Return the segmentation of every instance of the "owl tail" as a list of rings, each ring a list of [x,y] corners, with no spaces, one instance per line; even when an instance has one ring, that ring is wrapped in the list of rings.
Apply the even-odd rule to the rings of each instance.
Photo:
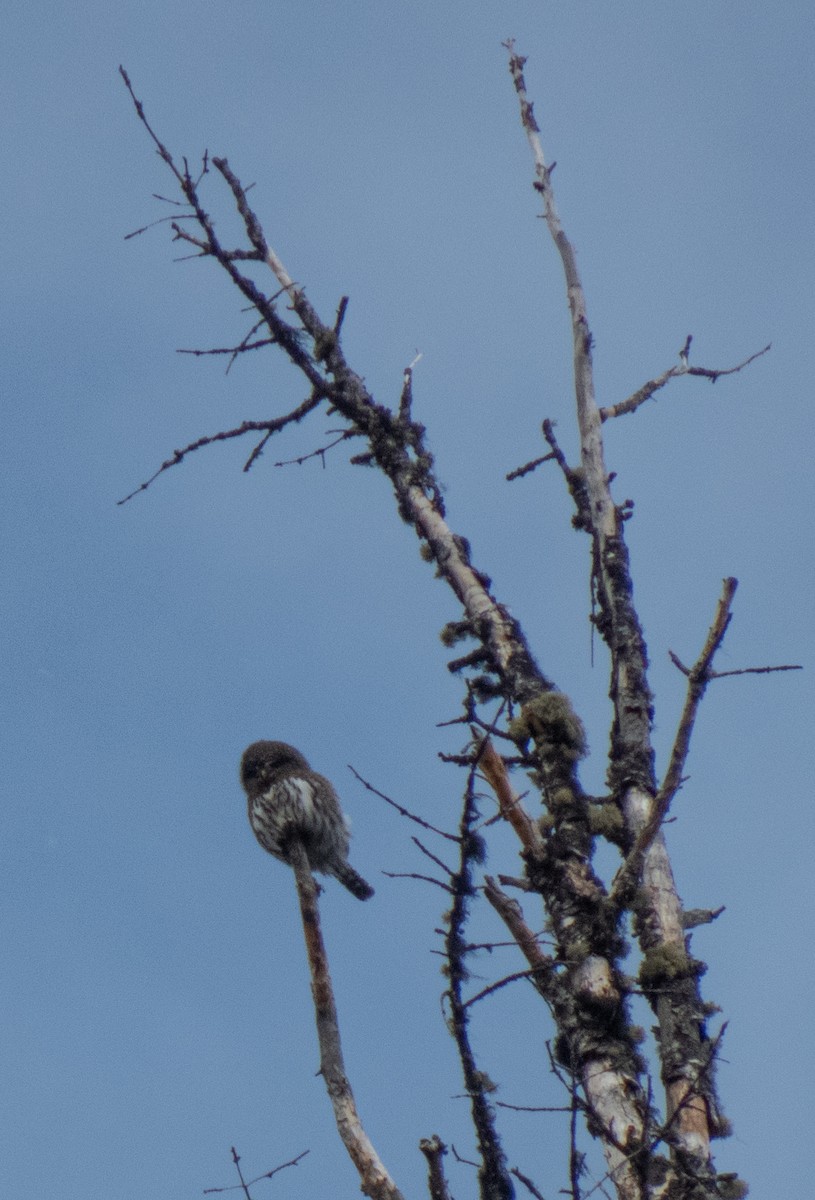
[[[359,900],[367,900],[374,894],[374,890],[346,861],[332,865],[330,873],[350,892]]]

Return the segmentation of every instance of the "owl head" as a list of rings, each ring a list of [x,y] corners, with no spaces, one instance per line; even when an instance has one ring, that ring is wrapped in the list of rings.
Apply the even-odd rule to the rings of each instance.
[[[309,769],[309,764],[303,755],[289,744],[278,741],[261,740],[252,744],[244,751],[241,761],[240,770],[241,783],[246,790],[262,791],[285,775]]]

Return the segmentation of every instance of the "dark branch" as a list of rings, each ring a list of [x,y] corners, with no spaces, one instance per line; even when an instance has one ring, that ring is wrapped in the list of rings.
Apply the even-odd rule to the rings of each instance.
[[[281,417],[265,421],[243,421],[239,427],[202,437],[177,450],[145,481],[129,494],[116,503],[121,506],[144,491],[165,471],[181,463],[189,454],[202,448],[219,442],[244,436],[246,433],[263,431],[265,435],[262,445],[272,436],[290,424],[298,422],[317,407],[324,397],[324,392],[310,397],[297,408]],[[254,460],[261,453],[258,447],[244,466],[244,471],[248,470]]]
[[[520,478],[533,471],[540,465],[555,458],[554,453],[550,453],[532,460],[508,473],[505,477],[508,482]]]
[[[506,1163],[506,1159],[496,1127],[494,1110],[487,1095],[492,1086],[477,1065],[469,1035],[469,1011],[463,996],[463,987],[468,975],[466,961],[468,940],[465,934],[471,900],[476,893],[473,878],[473,867],[483,856],[483,847],[475,828],[479,817],[474,786],[477,762],[470,767],[459,829],[461,850],[458,869],[452,877],[454,898],[450,909],[445,944],[450,985],[447,994],[450,1006],[450,1028],[456,1042],[480,1155],[479,1176],[481,1200],[513,1200],[515,1192]]]
[[[404,816],[430,831],[448,840],[458,843],[460,839],[458,835],[452,834],[436,827],[398,803],[377,789],[367,781],[349,764],[349,769],[355,777],[367,790],[383,800],[397,811],[400,815]]]
[[[797,664],[785,664],[759,667],[751,667],[719,672],[711,670],[708,674],[708,679],[717,679],[748,674],[763,674],[796,670],[802,670],[804,666]],[[686,667],[674,652],[669,651],[669,656],[673,664],[686,676],[690,675],[691,669]]]
[[[511,1168],[511,1174],[515,1176],[527,1189],[534,1198],[534,1200],[544,1200],[543,1196],[531,1179],[524,1174],[517,1168]]]
[[[447,1149],[437,1134],[431,1137],[420,1140],[419,1147],[428,1162],[428,1188],[431,1200],[452,1200],[444,1173],[442,1163],[443,1156],[447,1153]]]
[[[513,973],[489,985],[465,1001],[465,1007],[468,1008],[511,983],[520,980],[534,980],[542,968],[533,968]]]

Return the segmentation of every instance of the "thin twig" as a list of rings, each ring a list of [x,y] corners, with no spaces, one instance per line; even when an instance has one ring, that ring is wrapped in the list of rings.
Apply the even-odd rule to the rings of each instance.
[[[382,872],[387,878],[400,879],[410,879],[433,884],[441,888],[450,894],[454,894],[454,889],[449,884],[430,876],[414,872],[396,872],[384,871]]]
[[[722,369],[713,369],[689,366],[686,359],[679,365],[673,366],[654,379],[650,380],[625,400],[615,405],[600,408],[599,413],[602,421],[634,412],[672,379],[681,376],[688,375],[706,378],[715,383],[719,377],[739,372],[771,349],[771,343],[733,367]]]
[[[526,922],[520,904],[500,889],[492,876],[486,875],[485,881],[484,895],[506,925],[531,967],[530,978],[536,989],[547,1001],[551,1000],[558,983],[553,973],[553,960],[542,951],[538,938]]]
[[[510,1173],[518,1179],[527,1189],[534,1198],[534,1200],[545,1200],[542,1194],[529,1177],[524,1174],[516,1167],[510,1169]]]
[[[697,713],[711,677],[711,663],[723,640],[732,617],[731,608],[738,584],[734,577],[724,579],[722,594],[704,646],[697,661],[687,674],[688,684],[685,702],[677,730],[668,767],[662,784],[654,800],[649,818],[643,825],[627,858],[617,875],[612,892],[613,900],[627,891],[631,878],[637,874],[643,855],[653,840],[665,819],[673,799],[681,784]]]
[[[511,983],[522,979],[526,980],[533,979],[539,972],[541,968],[532,968],[510,974],[484,988],[464,1002],[464,1007],[468,1008]]]
[[[314,450],[292,459],[276,461],[273,465],[276,467],[283,467],[291,465],[301,465],[313,458],[320,458],[324,469],[325,467],[325,457],[328,452],[336,446],[351,438],[360,435],[354,430],[345,430],[334,440],[325,446],[320,447]]]
[[[230,355],[233,360],[241,352],[262,348],[266,346],[275,344],[274,339],[270,338],[265,338],[255,342],[244,341],[234,347],[219,347],[207,349],[179,348],[175,353],[198,357]],[[227,372],[231,369],[232,361],[227,367]]]
[[[376,788],[362,777],[352,765],[348,764],[348,768],[359,782],[369,791],[390,805],[401,815],[413,821],[428,830],[448,840],[458,843],[460,840],[458,835],[452,834],[436,827],[398,803]]]
[[[223,1187],[216,1187],[204,1189],[203,1194],[220,1194],[235,1190],[243,1190],[246,1196],[249,1197],[248,1188],[261,1180],[270,1179],[286,1168],[296,1166],[311,1151],[305,1150],[294,1158],[248,1181],[244,1180],[240,1165],[240,1157],[233,1145],[231,1151],[234,1163],[240,1180],[240,1184]]]
[[[752,667],[722,671],[711,671],[707,674],[710,680],[749,674],[762,674],[798,670],[802,670],[803,666],[799,664],[784,664],[782,665],[771,665],[759,667]],[[690,673],[690,669],[685,666],[673,652],[669,650],[669,656],[673,664],[687,677]]]
[[[505,479],[508,481],[513,481],[526,475],[532,472],[539,466],[553,459],[554,456],[552,452],[534,459],[506,474]]]
[[[501,1101],[496,1101],[496,1106],[518,1112],[541,1113],[567,1113],[571,1112],[571,1105],[565,1106],[533,1106],[517,1105]]]
[[[435,855],[416,837],[412,835],[411,839],[425,856],[447,874],[449,878],[453,878],[455,874],[439,857]]]
[[[146,480],[130,493],[116,503],[121,506],[148,488],[163,472],[179,464],[190,454],[204,447],[223,441],[244,436],[246,433],[263,431],[266,435],[264,441],[287,425],[301,420],[318,406],[325,395],[312,395],[297,408],[281,417],[266,421],[245,421],[235,428],[202,437],[177,450]],[[248,470],[257,455],[257,450],[247,463],[243,470]]]

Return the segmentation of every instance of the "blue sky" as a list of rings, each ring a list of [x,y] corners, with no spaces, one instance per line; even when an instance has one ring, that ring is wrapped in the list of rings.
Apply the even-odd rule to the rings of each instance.
[[[429,430],[452,521],[523,624],[544,671],[570,692],[590,734],[585,786],[602,790],[609,710],[603,649],[589,660],[587,554],[554,469],[507,485],[505,472],[542,452],[540,421],[549,415],[574,456],[567,313],[558,262],[545,236],[501,39],[518,38],[566,226],[577,248],[595,336],[599,402],[614,403],[672,364],[689,331],[696,364],[726,368],[771,341],[774,349],[744,373],[714,385],[683,378],[638,413],[606,428],[618,498],[637,502],[628,530],[657,703],[656,744],[664,768],[683,694],[667,650],[690,662],[702,645],[725,574],[741,580],[720,669],[800,661],[803,673],[723,680],[707,694],[668,838],[686,905],[728,906],[719,923],[696,933],[695,951],[711,963],[704,990],[730,1020],[720,1087],[737,1135],[719,1149],[719,1162],[750,1180],[754,1195],[800,1192],[812,1171],[804,1124],[812,1055],[812,535],[811,369],[813,268],[812,13],[809,3],[393,3],[90,3],[22,6],[5,16],[0,115],[5,168],[2,256],[4,794],[0,1194],[139,1200],[189,1196],[233,1181],[230,1144],[255,1175],[311,1147],[301,1166],[256,1189],[257,1196],[357,1196],[357,1180],[336,1140],[321,1080],[291,878],[253,843],[236,777],[241,749],[258,736],[289,739],[335,781],[354,823],[353,862],[378,888],[365,907],[329,883],[323,907],[351,1075],[370,1134],[406,1194],[424,1191],[418,1139],[434,1132],[472,1154],[454,1053],[441,1021],[435,937],[444,894],[382,873],[423,870],[406,823],[356,784],[346,765],[439,825],[455,824],[462,781],[436,758],[457,740],[436,724],[457,715],[461,690],[448,676],[437,630],[458,613],[396,515],[384,480],[348,466],[341,452],[283,472],[271,464],[322,445],[332,422],[322,416],[283,437],[246,476],[247,443],[202,451],[125,508],[115,505],[179,444],[243,420],[282,413],[304,395],[290,368],[271,354],[241,361],[226,378],[220,362],[177,355],[176,348],[231,344],[247,331],[239,301],[209,263],[178,263],[165,226],[129,242],[123,235],[167,212],[151,195],[172,189],[116,73],[124,62],[158,132],[177,155],[225,154],[246,184],[275,249],[324,315],[347,293],[346,353],[382,402],[397,402],[403,368],[419,351],[414,408]],[[473,1032],[485,1066],[511,1104],[553,1103],[546,1065],[547,1020],[519,985],[482,1007]],[[564,1180],[557,1118],[505,1118],[509,1158],[551,1195]],[[489,868],[517,871],[512,840],[494,831]],[[206,202],[230,229],[231,208],[211,178]],[[483,965],[484,981],[520,965],[506,950]],[[450,1166],[454,1193],[472,1191],[468,1168]],[[502,936],[486,916],[475,928],[484,939]]]

